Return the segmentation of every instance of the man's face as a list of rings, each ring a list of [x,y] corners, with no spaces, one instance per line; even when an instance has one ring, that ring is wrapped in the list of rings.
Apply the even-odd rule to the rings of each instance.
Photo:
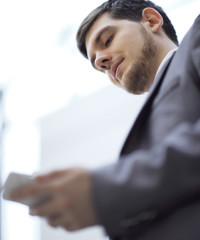
[[[110,17],[108,13],[105,13],[97,19],[88,32],[86,36],[86,46],[88,57],[94,68],[107,74],[108,76],[114,84],[123,88],[129,92],[136,94],[140,94],[149,90],[154,78],[155,74],[152,70],[153,63],[157,52],[157,48],[154,39],[143,23],[138,23],[123,19],[114,19]]]

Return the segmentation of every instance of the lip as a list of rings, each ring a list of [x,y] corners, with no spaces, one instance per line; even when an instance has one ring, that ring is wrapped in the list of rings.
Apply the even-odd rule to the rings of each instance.
[[[112,71],[110,71],[113,76],[117,79],[117,71],[119,66],[122,62],[124,59],[123,57],[122,59],[121,59],[112,65],[111,70]]]

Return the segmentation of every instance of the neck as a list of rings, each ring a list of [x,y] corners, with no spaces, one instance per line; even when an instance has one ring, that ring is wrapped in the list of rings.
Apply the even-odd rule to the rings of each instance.
[[[167,39],[165,39],[162,43],[158,50],[158,55],[157,70],[160,65],[162,61],[168,53],[172,50],[177,48],[176,44],[174,44],[171,40]]]
[[[170,39],[166,38],[158,45],[156,61],[156,65],[155,63],[154,68],[152,72],[152,84],[153,82],[159,67],[161,63],[168,53],[172,50],[177,48],[177,45],[173,43]]]

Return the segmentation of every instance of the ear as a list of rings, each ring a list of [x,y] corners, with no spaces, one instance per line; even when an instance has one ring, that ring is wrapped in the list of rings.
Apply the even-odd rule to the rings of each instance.
[[[156,10],[152,8],[145,8],[142,13],[142,18],[141,22],[146,23],[151,30],[151,31],[155,33],[159,31],[162,27],[163,23],[163,19],[159,12]]]

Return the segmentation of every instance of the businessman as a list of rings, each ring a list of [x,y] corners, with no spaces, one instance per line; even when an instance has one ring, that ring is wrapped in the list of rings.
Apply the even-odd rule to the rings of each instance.
[[[115,85],[124,89],[129,93],[140,94],[149,91],[147,99],[129,133],[116,163],[92,171],[81,168],[75,168],[52,172],[48,174],[39,176],[35,179],[35,183],[17,191],[13,192],[13,198],[46,195],[51,197],[48,202],[30,208],[30,214],[45,217],[51,226],[61,226],[67,230],[72,231],[95,225],[103,226],[108,236],[115,240],[200,240],[200,234],[200,77],[200,16],[197,17],[194,23],[179,46],[175,31],[169,19],[162,9],[150,1],[140,0],[112,0],[104,3],[88,15],[79,28],[77,35],[78,47],[83,55],[88,58],[94,68],[105,73]]]

